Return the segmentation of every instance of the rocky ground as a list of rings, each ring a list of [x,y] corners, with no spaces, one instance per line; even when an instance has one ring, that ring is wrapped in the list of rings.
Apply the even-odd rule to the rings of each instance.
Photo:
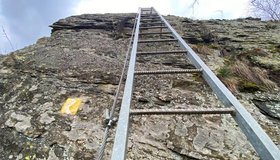
[[[133,25],[135,14],[105,14],[101,15],[84,15],[68,17],[53,24],[51,37],[43,37],[35,44],[5,56],[0,57],[0,148],[0,159],[91,159],[95,157],[102,140],[104,129],[104,110],[111,107],[120,76]],[[280,58],[280,31],[279,22],[264,22],[257,19],[218,20],[196,21],[181,17],[167,16],[167,19],[208,65],[234,93],[240,101],[259,123],[276,144],[280,148],[280,96],[279,92]],[[128,159],[260,159],[254,150],[230,115],[192,115],[190,116],[135,116],[131,118],[131,128],[128,146]],[[198,75],[180,74],[181,75],[141,76],[136,77],[132,108],[152,108],[223,107],[211,90]],[[180,69],[193,68],[190,62],[185,60],[183,55],[146,57],[142,56],[137,58],[137,70],[168,69]],[[63,115],[59,112],[63,103],[68,97],[79,97],[83,100],[83,104],[76,116]],[[167,44],[143,44],[139,45],[139,51],[180,49],[171,42]],[[114,138],[112,134],[109,139],[104,159],[109,159]],[[113,126],[111,134],[116,130]],[[161,38],[171,38],[166,36]],[[236,66],[246,66],[241,68]]]

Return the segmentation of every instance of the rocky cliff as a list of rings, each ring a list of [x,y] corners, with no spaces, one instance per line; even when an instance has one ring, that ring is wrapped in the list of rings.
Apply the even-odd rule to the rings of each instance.
[[[104,129],[104,110],[111,107],[120,76],[134,21],[135,14],[113,14],[91,15],[87,14],[62,19],[52,25],[52,33],[50,37],[43,37],[35,44],[5,56],[0,57],[0,154],[0,159],[91,159],[95,156],[102,141]],[[175,16],[165,17],[171,24],[218,76],[232,91],[263,128],[276,144],[280,147],[280,96],[279,92],[280,80],[280,29],[279,22],[266,22],[251,18],[232,20],[215,20],[197,21]],[[131,130],[128,146],[128,159],[259,159],[253,148],[230,115],[192,115],[190,116],[140,116],[131,118]],[[210,89],[198,75],[192,75],[182,75],[146,76],[136,77],[132,108],[181,108],[185,106],[192,107],[218,107],[222,106]],[[181,54],[171,56],[143,57],[137,57],[137,70],[192,68],[192,66]],[[82,99],[83,105],[75,116],[64,115],[59,112],[63,103],[68,97],[78,97]],[[179,49],[172,43],[158,45],[150,44],[140,44],[140,50],[166,50]],[[106,150],[105,159],[109,159],[114,137],[115,128],[113,126]]]

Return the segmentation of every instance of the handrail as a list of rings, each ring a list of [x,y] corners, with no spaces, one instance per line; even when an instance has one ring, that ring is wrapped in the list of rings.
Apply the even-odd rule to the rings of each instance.
[[[103,138],[99,151],[98,151],[96,160],[102,160],[104,155],[106,145],[108,137],[109,137],[109,129],[111,128],[113,121],[114,114],[118,100],[122,84],[123,84],[124,77],[127,64],[130,52],[133,39],[133,36],[135,29],[137,21],[137,15],[135,15],[135,19],[133,28],[132,33],[127,50],[124,63],[123,66],[121,75],[118,86],[116,90],[116,91],[109,115],[109,119],[106,125]]]
[[[183,49],[187,51],[185,54],[191,61],[197,69],[201,69],[202,75],[205,80],[225,106],[228,107],[233,107],[235,110],[235,114],[232,116],[262,159],[265,160],[280,160],[280,151],[267,134],[263,130],[253,117],[227,88],[217,77],[210,69],[199,57],[186,43],[181,37],[161,15],[152,7],[151,9],[151,13],[155,12]],[[139,8],[137,22],[135,31],[134,35],[134,39],[132,47],[127,75],[121,107],[119,117],[115,138],[111,160],[122,160],[126,159],[127,146],[129,125],[130,107],[133,89],[133,82],[135,73],[138,73],[135,71],[136,55],[138,42],[141,14],[141,8]]]
[[[280,152],[276,145],[272,141],[270,138],[263,130],[248,111],[244,107],[236,98],[227,88],[217,77],[210,69],[199,57],[186,43],[181,37],[161,15],[152,7],[153,10],[159,15],[161,19],[172,33],[172,34],[178,41],[181,47],[185,49],[188,53],[186,55],[192,62],[196,67],[202,69],[202,75],[208,84],[213,90],[218,97],[223,103],[226,107],[233,106],[236,110],[236,115],[233,117],[237,123],[251,143],[261,158],[261,159],[265,160],[280,159]]]
[[[116,134],[115,137],[111,159],[114,160],[122,160],[126,159],[127,143],[128,136],[129,120],[130,105],[132,96],[133,88],[133,83],[135,68],[136,58],[137,48],[138,42],[139,30],[141,15],[141,8],[139,8],[138,15],[137,23],[134,36],[133,44],[132,46],[130,58],[126,81],[124,91],[119,117]]]

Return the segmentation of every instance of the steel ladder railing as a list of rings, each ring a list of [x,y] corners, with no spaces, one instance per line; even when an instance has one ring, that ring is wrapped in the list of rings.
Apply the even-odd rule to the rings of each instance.
[[[261,158],[269,160],[276,159],[280,159],[280,152],[277,147],[250,114],[235,97],[216,76],[209,68],[199,57],[186,43],[181,37],[161,15],[153,8],[139,8],[133,42],[130,57],[126,81],[119,116],[115,137],[111,159],[114,160],[126,160],[127,144],[129,133],[129,116],[136,115],[177,114],[231,114],[239,126],[253,146]],[[184,73],[201,73],[202,76],[217,96],[222,102],[226,108],[216,108],[212,109],[208,108],[196,109],[171,109],[167,110],[153,109],[143,109],[131,110],[130,107],[132,98],[134,77],[136,75],[159,74],[181,74]],[[181,54],[185,53],[186,57],[190,59],[196,69],[174,70],[141,71],[135,71],[136,55],[148,55],[171,54]],[[138,43],[156,43],[164,42],[176,42],[181,46],[182,50],[168,51],[138,52],[137,53]],[[172,34],[175,39],[140,40],[139,39],[139,35],[150,35],[160,34]],[[160,32],[140,32],[140,29],[156,29],[156,28],[160,29]],[[162,31],[163,28],[167,29],[169,31]]]

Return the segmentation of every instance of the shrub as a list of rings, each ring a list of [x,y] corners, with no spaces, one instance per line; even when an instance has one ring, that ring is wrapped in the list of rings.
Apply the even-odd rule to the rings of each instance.
[[[209,54],[208,55],[212,53],[212,50],[205,45],[193,45],[191,46],[193,50],[197,53],[205,55]]]
[[[207,43],[214,42],[217,38],[216,37],[208,28],[204,27],[201,32],[200,35],[204,42]]]
[[[252,82],[245,81],[241,81],[239,84],[239,85],[238,89],[242,92],[254,92],[262,90],[261,87],[259,87],[256,83]]]
[[[252,67],[241,61],[236,61],[233,65],[225,67],[219,69],[217,75],[221,80],[231,91],[235,92],[238,90],[242,92],[253,92],[262,90],[271,89],[277,88],[277,84],[276,84],[270,80],[266,71],[261,69],[257,67]]]
[[[218,77],[222,78],[226,78],[231,76],[232,74],[230,68],[226,67],[222,67],[224,68],[220,68],[218,71],[218,75],[217,73]]]
[[[235,65],[233,66],[232,67],[232,71],[235,75],[240,77],[248,82],[250,82],[260,86],[262,86],[268,89],[272,89],[277,87],[277,85],[269,79],[268,74],[263,70],[257,67],[251,67],[240,61],[237,61]]]
[[[225,78],[221,78],[222,82],[226,85],[229,90],[233,92],[237,92],[238,90],[238,84],[239,82],[237,78],[233,77],[229,77]]]
[[[269,23],[265,25],[266,29],[276,29],[277,27],[277,25],[275,24]]]
[[[218,74],[217,75],[221,80],[228,88],[230,90],[233,92],[237,92],[238,80],[238,79],[232,76],[232,73],[229,67],[222,67],[224,68],[221,68],[218,70]]]

